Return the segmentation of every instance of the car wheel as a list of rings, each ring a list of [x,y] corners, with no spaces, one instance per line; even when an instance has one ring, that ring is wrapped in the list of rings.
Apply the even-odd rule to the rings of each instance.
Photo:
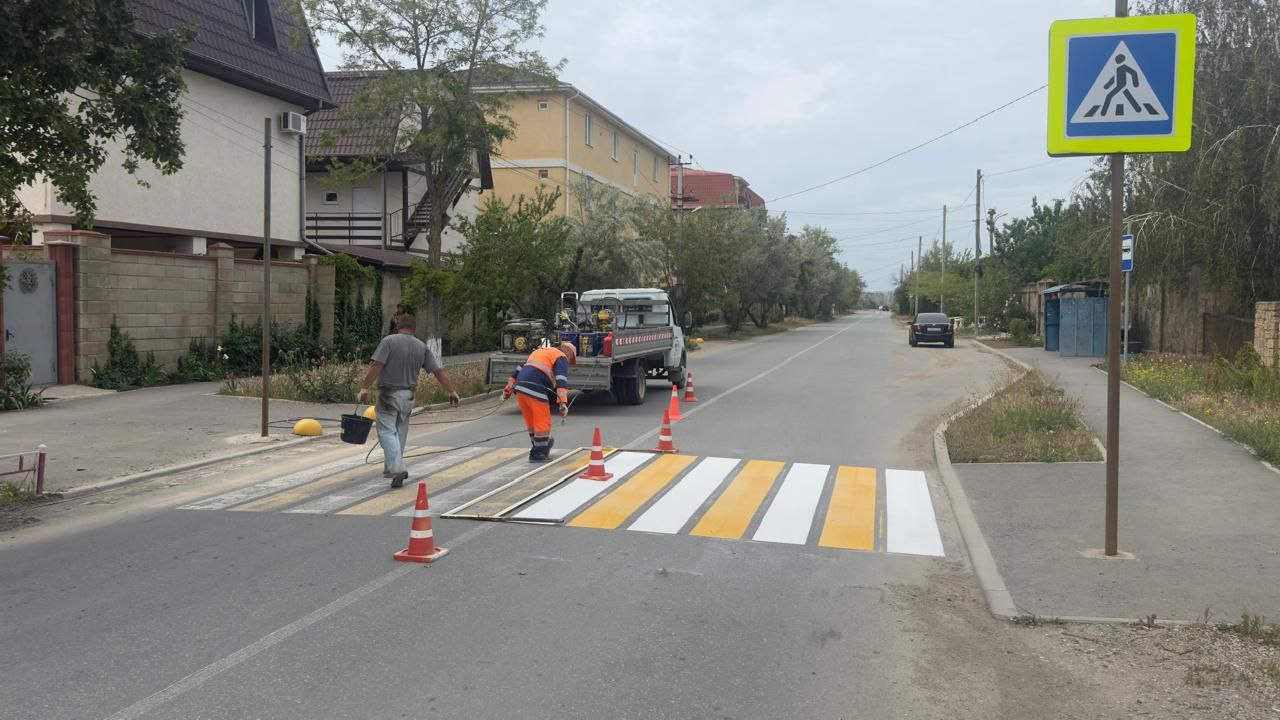
[[[915,338],[914,334],[909,334],[909,344],[912,348],[917,346],[917,342]]]
[[[945,347],[948,348],[954,348],[954,339],[948,339],[945,343]]]

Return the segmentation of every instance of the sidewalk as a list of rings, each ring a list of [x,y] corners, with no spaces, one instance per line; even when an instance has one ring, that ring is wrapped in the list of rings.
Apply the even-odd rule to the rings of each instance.
[[[1135,554],[1135,559],[1093,559],[1082,553],[1104,546],[1104,464],[1038,465],[1032,464],[954,465],[1012,598],[1024,611],[1043,616],[1143,617],[1152,614],[1165,619],[1195,620],[1208,610],[1214,620],[1238,620],[1242,611],[1280,618],[1280,476],[1266,468],[1245,450],[1208,429],[1132,389],[1121,386],[1119,550]],[[1092,367],[1098,358],[1065,358],[1037,349],[1008,349],[1010,355],[1038,367],[1052,381],[1080,400],[1083,420],[1100,439],[1106,436],[1106,376]]]
[[[0,413],[0,446],[3,452],[15,452],[47,445],[46,491],[53,491],[250,448],[259,441],[260,399],[215,395],[220,383],[210,382],[156,387],[52,402],[40,408]],[[271,421],[301,416],[337,418],[341,412],[350,412],[350,406],[325,405],[273,400],[269,403]],[[286,428],[270,430],[276,442],[291,439]]]

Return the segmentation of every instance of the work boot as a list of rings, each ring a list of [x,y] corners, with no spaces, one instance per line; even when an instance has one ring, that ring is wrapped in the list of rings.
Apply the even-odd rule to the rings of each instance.
[[[409,474],[407,471],[401,471],[392,475],[391,480],[390,487],[394,489],[403,487],[404,481],[408,478]]]
[[[529,462],[534,463],[544,463],[549,460],[550,448],[546,446],[532,448],[530,453]]]

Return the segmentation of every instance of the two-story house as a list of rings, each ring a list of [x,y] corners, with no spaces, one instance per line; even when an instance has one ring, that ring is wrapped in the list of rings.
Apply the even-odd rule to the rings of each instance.
[[[670,187],[673,209],[690,212],[702,207],[755,209],[765,207],[765,200],[750,188],[746,180],[731,173],[688,168],[673,167],[670,174]]]
[[[205,254],[208,245],[219,241],[231,244],[239,256],[260,255],[263,231],[264,122],[270,119],[272,144],[271,233],[276,258],[299,258],[303,252],[303,139],[297,118],[332,106],[322,67],[311,43],[294,43],[295,16],[279,0],[133,0],[134,31],[143,37],[190,24],[198,33],[186,50],[183,75],[187,88],[180,98],[182,115],[171,120],[180,123],[185,150],[182,170],[164,177],[144,162],[134,178],[121,169],[119,151],[113,148],[106,164],[90,183],[98,202],[94,229],[111,235],[114,248]],[[55,188],[46,180],[21,190],[19,198],[35,218],[34,244],[42,244],[45,232],[72,230],[75,222],[68,204],[57,200]]]

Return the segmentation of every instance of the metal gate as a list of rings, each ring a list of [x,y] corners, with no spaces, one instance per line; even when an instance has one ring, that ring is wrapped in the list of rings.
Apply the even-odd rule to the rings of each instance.
[[[9,275],[9,284],[5,290],[3,307],[5,340],[4,348],[6,353],[23,353],[31,358],[32,384],[47,384],[56,382],[56,323],[55,264],[50,262],[6,260],[5,265]]]

